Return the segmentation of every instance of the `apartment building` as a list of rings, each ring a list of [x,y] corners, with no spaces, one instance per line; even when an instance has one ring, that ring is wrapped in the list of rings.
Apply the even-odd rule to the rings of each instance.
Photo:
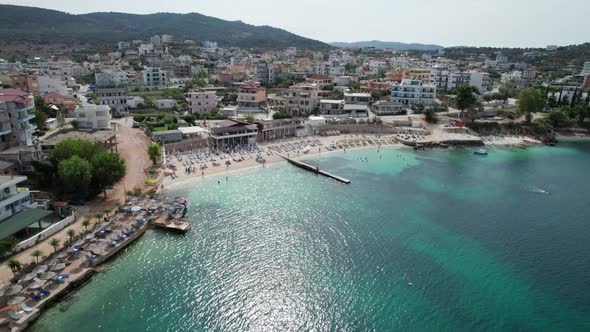
[[[113,115],[116,117],[124,116],[128,114],[127,95],[127,90],[123,88],[101,88],[96,90],[96,94],[98,99],[98,105],[108,105]]]
[[[106,105],[97,105],[87,104],[82,106],[78,106],[75,112],[74,112],[76,120],[78,124],[78,128],[85,130],[106,130],[111,129],[111,120],[110,107]]]
[[[240,112],[260,112],[266,102],[266,91],[264,87],[260,86],[259,82],[248,81],[243,83],[237,90],[237,99],[238,107]]]
[[[400,84],[396,82],[392,85],[391,92],[391,101],[393,101],[408,106],[412,106],[421,103],[424,105],[432,105],[435,103],[436,95],[436,89],[435,85],[425,84],[420,80],[403,79]]]
[[[163,70],[158,67],[144,67],[143,74],[143,84],[148,87],[167,86],[169,83],[169,78],[167,72]]]
[[[27,208],[33,208],[37,206],[35,202],[30,195],[29,189],[18,186],[27,180],[27,177],[23,176],[0,176],[0,228],[2,228],[4,221]]]
[[[210,112],[214,110],[218,106],[218,102],[216,96],[216,91],[193,90],[193,91],[188,92],[188,96],[187,100],[190,112],[193,114],[197,114],[199,115],[206,112]]]
[[[14,146],[29,147],[33,146],[33,137],[32,132],[38,127],[30,122],[36,117],[32,112],[34,108],[34,99],[31,94],[15,89],[0,89],[0,151]]]
[[[488,90],[490,86],[489,74],[484,72],[476,71],[469,71],[467,72],[458,72],[450,73],[448,77],[447,87],[447,91],[451,91],[461,85],[466,84],[473,86],[481,92],[484,92]]]
[[[95,73],[95,82],[98,87],[114,87],[125,86],[129,84],[129,80],[128,73],[124,71],[120,70],[114,71],[103,71]]]
[[[276,83],[280,75],[280,68],[272,65],[272,64],[265,61],[261,61],[256,64],[256,75],[255,79],[262,84],[272,84]]]
[[[304,83],[299,83],[289,87],[288,93],[285,104],[288,112],[294,116],[303,116],[311,114],[317,107],[319,102],[318,92],[320,87],[316,84]]]
[[[38,91],[41,96],[47,93],[54,92],[58,93],[67,97],[74,97],[74,93],[72,88],[68,87],[68,84],[66,80],[63,80],[57,77],[52,77],[44,75],[39,75],[37,78],[38,87]]]

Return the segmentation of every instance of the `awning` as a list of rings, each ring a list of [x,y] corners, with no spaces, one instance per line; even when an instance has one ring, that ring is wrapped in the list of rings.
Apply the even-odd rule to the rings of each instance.
[[[33,224],[46,217],[52,214],[53,211],[35,208],[30,208],[22,211],[0,222],[0,239],[3,239],[12,235],[32,224]]]

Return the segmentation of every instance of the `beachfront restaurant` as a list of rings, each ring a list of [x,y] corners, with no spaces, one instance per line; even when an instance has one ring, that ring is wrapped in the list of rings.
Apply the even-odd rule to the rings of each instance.
[[[305,125],[305,118],[289,118],[287,119],[266,120],[254,122],[258,128],[257,140],[260,142],[267,142],[272,140],[307,136],[307,131]]]
[[[258,128],[255,124],[251,124],[246,122],[234,120],[226,120],[219,123],[219,126],[211,129],[210,141],[211,145],[214,149],[238,148],[256,145],[256,138],[258,134]]]

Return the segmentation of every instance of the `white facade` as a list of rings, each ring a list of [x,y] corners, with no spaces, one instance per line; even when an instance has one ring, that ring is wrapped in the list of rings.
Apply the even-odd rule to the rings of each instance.
[[[590,75],[590,61],[586,62],[584,62],[583,68],[581,74],[580,72],[580,76],[586,76]]]
[[[424,105],[431,105],[435,103],[436,95],[436,88],[434,85],[424,84],[419,80],[404,79],[399,83],[393,83],[391,90],[391,101],[393,101],[407,106],[411,106],[420,103]]]
[[[211,112],[216,108],[218,104],[215,91],[190,91],[187,98],[189,109],[192,114],[201,114],[205,112]]]
[[[111,120],[110,107],[106,105],[98,105],[86,104],[86,105],[77,107],[74,113],[79,129],[104,130],[111,129]]]
[[[169,81],[167,72],[157,67],[144,67],[143,74],[143,84],[146,86],[164,86],[168,85]]]
[[[68,88],[67,81],[57,78],[50,77],[50,76],[41,75],[37,77],[39,93],[42,95],[52,92],[57,93],[69,98],[73,98],[73,92],[72,88]]]
[[[122,71],[107,71],[99,72],[95,73],[95,82],[98,87],[109,87],[124,86],[129,84],[129,78],[127,72],[120,70]]]
[[[3,150],[15,146],[28,147],[33,146],[33,139],[32,132],[37,128],[35,124],[30,123],[36,116],[29,112],[34,109],[34,100],[32,95],[15,89],[0,89],[0,149]]]
[[[319,101],[318,95],[319,87],[317,84],[300,83],[289,87],[288,96],[285,98],[287,111],[291,114],[295,116],[308,115],[314,111],[318,105]]]
[[[2,221],[27,208],[33,208],[37,206],[35,202],[31,198],[29,189],[20,187],[17,185],[27,180],[27,177],[23,176],[0,176],[0,228]]]
[[[158,99],[160,100],[155,100],[154,103],[155,107],[159,109],[169,109],[174,107],[175,105],[176,107],[176,101],[172,99]]]

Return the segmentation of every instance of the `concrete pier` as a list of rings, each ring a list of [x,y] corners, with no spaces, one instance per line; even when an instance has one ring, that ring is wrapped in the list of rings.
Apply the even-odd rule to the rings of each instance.
[[[296,166],[309,171],[313,172],[317,174],[320,174],[346,184],[350,184],[351,180],[319,169],[319,167],[313,166],[303,162],[294,160],[285,156],[281,154],[276,154],[278,155],[286,160],[290,163]]]

